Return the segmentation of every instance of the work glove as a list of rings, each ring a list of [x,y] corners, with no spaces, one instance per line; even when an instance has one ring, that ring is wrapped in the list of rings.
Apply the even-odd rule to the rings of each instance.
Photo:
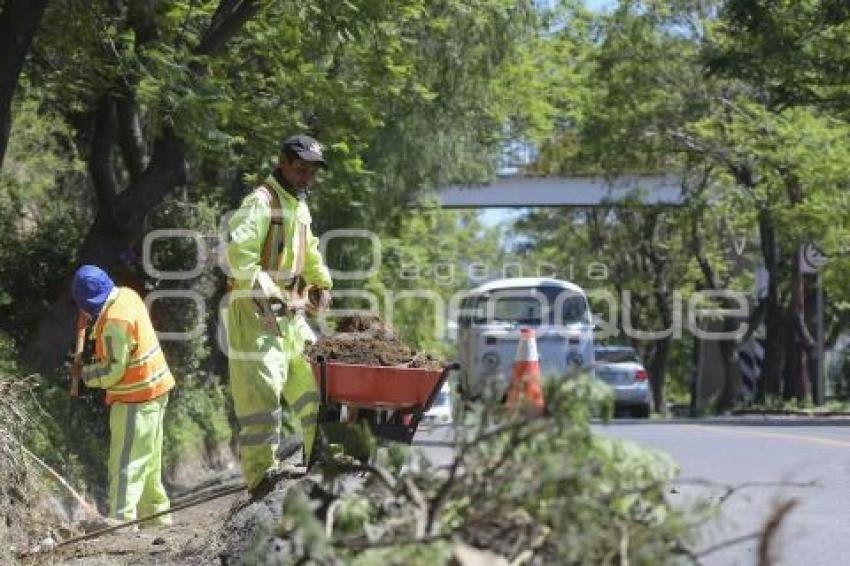
[[[69,384],[74,382],[74,373],[77,371],[81,372],[83,367],[89,364],[96,362],[95,355],[95,341],[92,337],[91,329],[92,323],[90,318],[86,331],[86,336],[80,358],[80,364],[78,368],[75,368],[74,362],[76,355],[73,349],[69,349],[66,353],[63,366]],[[82,379],[78,375],[77,382],[77,390],[71,390],[71,396],[79,396],[80,389],[85,385]]]
[[[284,299],[281,291],[277,284],[272,279],[268,272],[262,271],[257,276],[254,287],[254,292],[258,291],[261,297],[255,297],[255,301],[265,299],[272,303],[283,303]]]
[[[327,310],[330,306],[332,298],[329,290],[316,288],[311,288],[308,292],[308,299],[307,310],[312,314],[322,311]]]
[[[267,272],[262,271],[258,275],[254,287],[254,292],[257,293],[253,298],[261,324],[266,332],[277,334],[279,331],[276,317],[286,312],[286,304],[280,289],[272,280]]]

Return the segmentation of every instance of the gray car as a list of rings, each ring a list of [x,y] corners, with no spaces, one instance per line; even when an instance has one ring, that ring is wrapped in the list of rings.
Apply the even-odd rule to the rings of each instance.
[[[614,394],[615,406],[618,411],[627,411],[634,416],[644,418],[648,417],[652,411],[652,397],[649,385],[648,373],[642,364],[634,348],[630,346],[596,346],[594,350],[595,356],[595,372],[596,378],[604,382],[612,388]]]

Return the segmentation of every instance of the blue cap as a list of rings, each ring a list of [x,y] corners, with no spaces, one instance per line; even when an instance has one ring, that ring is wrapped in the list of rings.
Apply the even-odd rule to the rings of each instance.
[[[94,265],[84,265],[77,270],[74,276],[72,286],[72,297],[79,308],[91,316],[97,316],[100,312],[115,284],[105,272]]]

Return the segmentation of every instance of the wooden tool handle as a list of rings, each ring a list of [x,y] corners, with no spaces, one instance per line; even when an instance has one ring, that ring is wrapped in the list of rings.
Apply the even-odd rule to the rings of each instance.
[[[71,376],[69,394],[73,397],[79,397],[79,384],[82,372],[82,358],[85,346],[86,332],[86,325],[87,319],[84,313],[80,311],[77,318],[75,351],[71,369]]]

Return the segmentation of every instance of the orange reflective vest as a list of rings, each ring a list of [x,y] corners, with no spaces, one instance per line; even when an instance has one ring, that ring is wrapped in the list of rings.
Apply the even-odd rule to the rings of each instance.
[[[273,188],[263,185],[254,190],[263,194],[270,201],[270,225],[262,248],[261,265],[264,271],[275,273],[283,273],[284,254],[286,247],[286,233],[284,225],[284,214],[279,196]],[[298,247],[295,251],[294,263],[291,275],[293,279],[301,275],[304,265],[308,232],[308,224],[296,220],[295,227],[299,234],[291,236],[298,242]],[[297,215],[298,211],[292,211]]]
[[[286,242],[283,221],[281,203],[276,191],[266,186],[261,186],[254,190],[261,192],[269,200],[271,211],[269,228],[263,244],[261,260],[262,269],[268,272],[277,272],[281,270]]]
[[[120,382],[107,389],[106,404],[110,405],[116,401],[127,403],[140,403],[157,398],[171,390],[175,383],[162,351],[145,305],[137,293],[130,288],[121,287],[115,301],[108,305],[97,321],[94,331],[96,337],[95,352],[97,359],[105,360],[107,355],[102,334],[103,325],[108,321],[119,324],[135,346],[131,353],[129,362]]]

